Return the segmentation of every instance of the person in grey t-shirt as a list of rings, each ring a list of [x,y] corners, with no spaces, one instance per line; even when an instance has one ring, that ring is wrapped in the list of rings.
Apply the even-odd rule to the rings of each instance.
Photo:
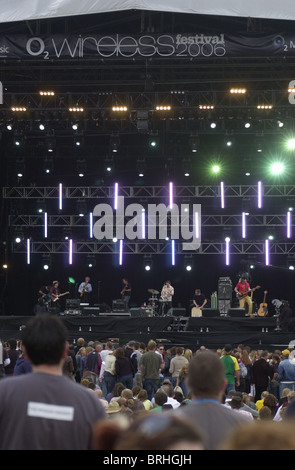
[[[222,400],[227,382],[225,376],[225,372],[223,363],[215,352],[209,350],[205,350],[197,353],[191,360],[189,364],[188,379],[188,387],[192,394],[192,402],[185,406],[179,408],[173,412],[183,414],[202,430],[205,436],[205,448],[208,450],[216,450],[229,435],[241,424],[249,423],[242,415],[222,404]]]
[[[94,393],[63,374],[62,367],[68,351],[67,332],[60,318],[48,314],[44,314],[31,319],[22,332],[22,346],[25,356],[32,364],[32,372],[16,377],[9,377],[0,381],[0,450],[88,450],[92,448],[92,427],[106,416],[103,406]]]

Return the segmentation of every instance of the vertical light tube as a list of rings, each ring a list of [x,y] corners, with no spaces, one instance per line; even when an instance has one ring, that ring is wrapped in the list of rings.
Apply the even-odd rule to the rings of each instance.
[[[145,210],[143,207],[142,212],[142,221],[141,219],[142,227],[142,239],[145,239],[146,235],[145,218]]]
[[[287,238],[291,238],[292,236],[292,215],[291,211],[288,211],[287,214]]]
[[[263,193],[262,182],[260,181],[258,181],[258,207],[259,209],[262,208],[262,191]]]
[[[60,183],[59,186],[59,210],[62,210],[63,203],[63,199],[62,194],[63,190],[62,183]]]
[[[198,239],[199,239],[200,230],[199,225],[199,213],[197,212],[195,212],[195,238]]]
[[[92,238],[93,238],[93,214],[91,211],[89,214],[89,237]]]
[[[173,267],[175,264],[175,240],[172,240],[171,247],[171,253],[172,259],[171,257],[172,263]]]
[[[171,181],[169,184],[169,208],[172,209],[173,207],[173,184]]]
[[[48,216],[47,212],[44,212],[44,237],[47,238],[48,234]]]
[[[221,182],[220,185],[220,190],[221,204],[221,208],[224,208],[225,206],[225,201],[224,186],[224,182]]]
[[[123,241],[124,240],[120,239],[119,250],[119,265],[121,266],[123,263]]]
[[[73,240],[71,239],[69,239],[69,256],[68,261],[70,265],[72,265],[73,259]]]
[[[114,192],[114,209],[117,210],[118,206],[118,183],[115,183]]]
[[[268,266],[270,261],[269,244],[269,239],[266,239],[265,242],[265,262],[266,266]]]
[[[27,238],[27,264],[30,264],[31,260],[31,251],[30,240],[31,239]]]
[[[225,238],[226,248],[226,265],[229,266],[230,262],[230,238],[228,237]]]
[[[248,215],[244,212],[242,212],[242,238],[246,238],[246,215]]]

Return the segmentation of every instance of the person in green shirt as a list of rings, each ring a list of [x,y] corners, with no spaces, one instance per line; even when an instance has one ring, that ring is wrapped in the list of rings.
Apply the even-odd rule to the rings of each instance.
[[[240,371],[239,365],[237,360],[232,354],[231,356],[232,351],[232,347],[229,343],[224,346],[223,354],[220,359],[223,361],[225,369],[225,374],[227,382],[227,386],[225,391],[226,397],[230,390],[235,390],[235,387],[240,385],[240,375],[239,371]]]

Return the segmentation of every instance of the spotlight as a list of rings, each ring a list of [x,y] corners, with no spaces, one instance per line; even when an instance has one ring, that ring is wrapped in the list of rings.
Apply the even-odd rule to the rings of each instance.
[[[158,147],[159,143],[159,139],[157,134],[151,134],[148,140],[148,144],[150,148],[155,149]]]
[[[46,147],[48,152],[51,153],[53,152],[56,146],[56,140],[54,136],[47,136],[45,140]]]
[[[53,168],[53,160],[51,159],[45,159],[44,162],[43,167],[46,174],[48,174],[52,172]]]
[[[190,150],[191,148],[192,153],[196,153],[198,149],[199,143],[199,139],[197,135],[190,135],[189,142]]]
[[[274,162],[271,166],[270,170],[273,175],[278,175],[283,173],[284,171],[284,164],[280,162]]]
[[[41,91],[38,93],[42,96],[53,96],[56,94],[52,91]]]
[[[84,110],[84,108],[80,107],[73,107],[69,108],[69,111],[72,112],[83,112]]]
[[[88,256],[87,257],[87,265],[90,269],[91,268],[96,266],[96,258],[94,256],[90,255]]]
[[[246,89],[244,88],[231,88],[230,91],[231,94],[244,94],[246,93]]]
[[[146,164],[144,159],[138,159],[137,162],[136,167],[138,172],[138,176],[141,177],[143,177],[145,173],[146,168]]]
[[[295,148],[295,138],[292,138],[288,140],[287,145],[290,150],[294,150]]]
[[[216,128],[216,123],[214,122],[213,121],[210,125],[211,128],[214,129]]]
[[[81,135],[79,136],[75,136],[74,138],[74,142],[75,146],[79,147],[83,145],[84,143],[84,139]]]
[[[144,257],[143,263],[144,269],[149,272],[152,268],[152,259],[147,257],[145,259]]]
[[[43,270],[49,270],[51,266],[51,257],[47,255],[43,255],[42,258],[42,266]]]
[[[257,105],[257,109],[262,110],[268,110],[273,108],[273,106],[271,105]]]
[[[42,123],[39,124],[39,128],[41,131],[45,130],[45,125]]]
[[[17,175],[20,179],[21,178],[24,176],[25,170],[25,164],[23,159],[18,159],[16,163],[16,169]]]
[[[112,135],[110,138],[110,145],[111,151],[115,153],[119,151],[118,150],[120,143],[120,139],[118,135]]]
[[[87,169],[86,161],[84,160],[77,160],[76,167],[78,174],[81,177],[79,178],[83,178],[84,175],[85,177],[85,173]]]
[[[250,122],[246,122],[244,125],[244,127],[248,129],[249,128],[251,127],[251,123]]]
[[[112,111],[117,112],[126,112],[128,110],[127,106],[113,106],[112,109]]]
[[[168,106],[156,106],[156,110],[159,111],[169,111],[171,110],[171,106],[167,105]]]
[[[87,203],[86,205],[85,200],[78,200],[77,207],[77,211],[79,216],[82,217],[87,213]]]
[[[212,167],[212,172],[216,174],[219,173],[221,168],[220,167],[218,164],[214,164]]]

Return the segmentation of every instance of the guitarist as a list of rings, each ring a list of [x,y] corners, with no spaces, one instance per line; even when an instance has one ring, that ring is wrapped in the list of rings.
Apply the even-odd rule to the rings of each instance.
[[[83,282],[79,285],[78,290],[80,297],[83,302],[90,303],[90,297],[92,290],[92,286],[90,282],[90,278],[88,275]]]
[[[127,278],[123,278],[122,281],[122,286],[121,295],[125,305],[125,307],[126,313],[129,309],[129,303],[132,291],[131,286]]]
[[[250,286],[246,277],[241,277],[234,290],[236,293],[239,300],[240,309],[241,308],[245,308],[247,302],[248,306],[248,312],[249,316],[253,316],[252,311],[253,311],[253,307],[252,300],[249,294],[251,291]]]
[[[60,301],[58,297],[59,297],[60,294],[59,283],[58,281],[53,281],[52,285],[50,289],[51,303],[51,308],[52,306],[55,310],[55,313],[58,315],[60,313],[61,309]]]

